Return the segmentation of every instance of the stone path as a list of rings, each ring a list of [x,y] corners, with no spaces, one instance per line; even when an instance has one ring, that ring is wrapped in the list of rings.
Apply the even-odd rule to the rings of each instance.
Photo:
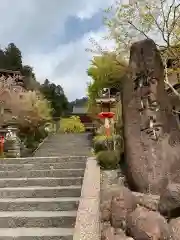
[[[76,219],[76,214],[81,193],[81,188],[87,157],[90,153],[90,149],[87,134],[67,135],[56,135],[51,137],[43,143],[34,156],[30,158],[10,159],[0,160],[0,240],[10,240],[14,239],[19,240],[72,240],[74,227]]]

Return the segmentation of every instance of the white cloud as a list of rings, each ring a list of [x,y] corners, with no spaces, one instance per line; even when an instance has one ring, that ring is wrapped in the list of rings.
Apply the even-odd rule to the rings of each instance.
[[[14,1],[10,0],[2,0],[0,6],[0,42],[1,46],[5,46],[10,42],[14,42],[22,51],[25,64],[29,64],[33,66],[38,79],[42,81],[46,78],[49,78],[49,80],[62,85],[69,98],[72,99],[85,95],[86,83],[88,79],[86,72],[91,56],[84,50],[90,45],[89,40],[90,36],[100,41],[104,31],[103,29],[96,33],[88,33],[78,40],[64,45],[58,44],[53,50],[51,44],[56,36],[63,35],[64,25],[68,17],[72,16],[76,16],[82,19],[89,18],[101,9],[108,7],[114,0],[93,0],[89,1],[81,0],[68,0],[64,1],[58,0],[18,0]],[[107,45],[112,45],[108,41]]]
[[[114,44],[113,42],[101,40],[105,33],[104,29],[102,29],[95,33],[91,32],[83,36],[83,38],[75,42],[72,42],[68,44],[60,45],[52,52],[47,54],[34,54],[26,56],[24,60],[28,64],[33,64],[35,71],[37,76],[40,81],[44,80],[46,77],[58,84],[62,85],[64,89],[70,100],[84,96],[88,81],[89,81],[86,71],[90,63],[91,58],[92,54],[85,51],[86,48],[91,48],[92,46],[89,40],[92,36],[105,50],[105,48],[112,49]]]

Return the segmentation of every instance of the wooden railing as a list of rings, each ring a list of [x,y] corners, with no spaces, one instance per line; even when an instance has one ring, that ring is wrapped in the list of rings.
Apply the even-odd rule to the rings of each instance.
[[[86,129],[86,130],[95,129],[97,127],[92,123],[83,123]]]

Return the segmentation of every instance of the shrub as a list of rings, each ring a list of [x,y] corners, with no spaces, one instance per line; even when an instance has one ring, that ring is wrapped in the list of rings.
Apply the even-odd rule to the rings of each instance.
[[[110,136],[108,137],[104,135],[100,135],[102,136],[98,136],[94,137],[93,142],[93,144],[94,152],[97,153],[101,151],[108,150],[114,150],[114,138],[116,142],[116,149],[121,150],[122,146],[121,145],[121,137],[120,135]]]
[[[93,144],[94,152],[97,153],[101,151],[108,150],[109,144],[108,145],[109,141],[111,141],[112,138],[110,137],[104,136],[106,135],[100,135],[102,136],[98,136],[94,137],[93,142]]]
[[[84,124],[83,124],[78,116],[73,116],[69,118],[64,118],[60,120],[60,132],[67,133],[80,133],[85,132],[85,128]]]
[[[110,170],[117,169],[118,167],[118,166],[120,159],[120,153],[119,151],[107,150],[106,151],[102,151],[97,154],[97,161],[101,168],[106,170]]]

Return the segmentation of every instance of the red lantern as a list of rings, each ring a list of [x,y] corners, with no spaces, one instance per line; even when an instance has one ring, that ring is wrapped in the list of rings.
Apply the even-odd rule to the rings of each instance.
[[[110,119],[114,117],[115,113],[113,112],[102,112],[98,114],[99,117],[103,119],[107,118]]]
[[[105,119],[105,123],[106,133],[107,136],[110,136],[110,132],[109,119],[113,118],[115,114],[116,113],[110,112],[102,112],[98,114],[99,118]]]

